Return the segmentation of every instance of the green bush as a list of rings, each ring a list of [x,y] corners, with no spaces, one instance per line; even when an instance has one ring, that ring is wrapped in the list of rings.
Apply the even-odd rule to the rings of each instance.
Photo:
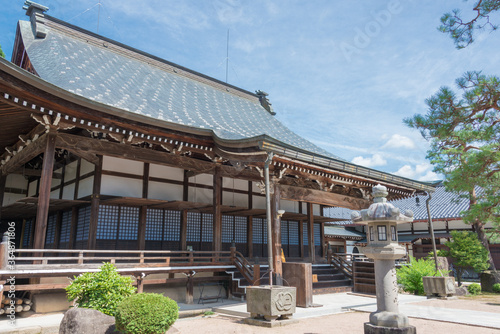
[[[498,293],[500,293],[500,283],[495,283],[492,287],[493,292]]]
[[[178,318],[178,306],[176,302],[160,294],[150,293],[141,293],[125,298],[118,307],[115,318],[116,320],[116,329],[128,334],[164,334]]]
[[[472,295],[477,295],[481,293],[481,288],[480,284],[476,283],[473,283],[468,286],[468,292]]]
[[[424,258],[417,260],[413,257],[410,257],[410,264],[403,266],[396,271],[397,275],[398,283],[402,285],[404,290],[408,292],[413,293],[416,295],[424,295],[424,290],[423,281],[422,277],[427,276],[437,276],[435,269],[435,264],[433,260]]]
[[[116,271],[116,267],[110,263],[104,263],[100,268],[100,272],[90,273],[85,273],[75,278],[70,285],[66,287],[67,296],[69,301],[75,301],[76,306],[85,308],[94,309],[108,315],[114,316],[118,305],[124,298],[135,293],[136,288],[132,286],[133,281],[131,277],[122,276]]]

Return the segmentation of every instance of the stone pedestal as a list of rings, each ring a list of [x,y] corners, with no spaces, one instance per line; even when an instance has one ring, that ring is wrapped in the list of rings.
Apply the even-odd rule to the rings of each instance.
[[[273,321],[279,318],[283,319],[287,319],[292,316],[296,309],[296,287],[272,286],[252,286],[246,288],[247,308],[247,312],[251,313],[251,318],[263,318],[268,321]]]
[[[445,298],[452,297],[456,292],[455,281],[455,277],[439,277],[427,276],[423,278],[424,291],[428,298],[435,297]]]

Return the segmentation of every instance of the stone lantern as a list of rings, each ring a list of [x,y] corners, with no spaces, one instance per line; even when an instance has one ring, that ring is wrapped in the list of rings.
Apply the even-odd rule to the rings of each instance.
[[[415,327],[409,325],[408,317],[398,312],[398,290],[395,266],[395,260],[402,257],[406,254],[406,249],[398,244],[397,235],[397,224],[406,223],[413,221],[413,213],[409,210],[402,214],[399,209],[388,203],[386,198],[388,194],[386,186],[376,185],[373,190],[374,203],[366,210],[352,212],[352,220],[357,223],[366,224],[367,247],[362,248],[362,252],[369,258],[374,259],[377,303],[377,311],[370,314],[370,322],[364,325],[365,333],[416,333]]]

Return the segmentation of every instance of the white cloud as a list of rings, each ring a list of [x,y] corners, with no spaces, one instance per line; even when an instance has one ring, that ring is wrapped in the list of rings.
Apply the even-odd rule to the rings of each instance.
[[[387,161],[379,154],[375,154],[371,156],[373,157],[367,157],[367,158],[360,156],[353,158],[352,163],[363,166],[368,167],[383,166],[387,164]]]
[[[440,179],[439,175],[431,170],[432,166],[428,163],[421,163],[423,164],[418,164],[414,167],[409,165],[405,165],[398,170],[398,171],[393,174],[403,177],[420,181],[435,181]]]
[[[414,149],[416,148],[415,144],[412,139],[408,138],[408,137],[397,134],[395,134],[381,147],[384,148],[401,148]]]

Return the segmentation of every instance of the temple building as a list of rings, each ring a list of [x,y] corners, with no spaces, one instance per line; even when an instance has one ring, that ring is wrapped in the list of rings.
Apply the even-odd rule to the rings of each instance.
[[[11,63],[0,58],[0,174],[1,232],[7,230],[7,222],[15,222],[17,250],[21,251],[38,250],[32,256],[46,257],[69,256],[56,250],[107,251],[165,251],[212,252],[209,262],[217,263],[217,257],[233,248],[251,264],[259,257],[261,265],[271,256],[275,274],[281,274],[281,248],[286,260],[321,262],[325,255],[324,225],[337,220],[324,214],[325,207],[339,207],[358,210],[368,207],[371,202],[370,189],[377,184],[387,186],[390,200],[402,199],[434,190],[429,185],[353,164],[322,149],[296,134],[278,121],[265,91],[249,92],[64,22],[46,14],[48,8],[30,2],[26,9],[31,21],[19,21]],[[33,268],[32,277],[44,277]],[[47,270],[54,261],[49,259],[44,263]]]

